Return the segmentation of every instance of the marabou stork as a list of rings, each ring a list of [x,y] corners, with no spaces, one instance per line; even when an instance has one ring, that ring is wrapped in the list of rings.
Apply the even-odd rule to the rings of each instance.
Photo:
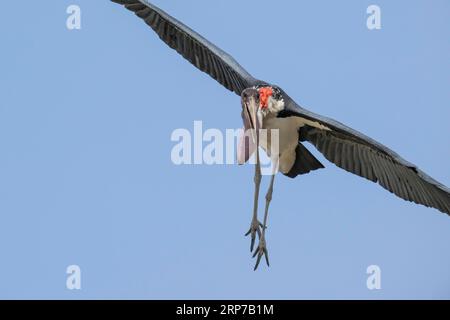
[[[246,235],[251,235],[251,251],[253,252],[256,234],[259,238],[259,243],[252,257],[257,256],[255,271],[263,255],[269,265],[265,236],[268,210],[272,196],[275,173],[273,172],[266,198],[264,219],[262,223],[257,219],[259,189],[261,180],[261,172],[258,146],[262,147],[283,174],[292,178],[324,167],[305,147],[301,142],[307,141],[316,147],[330,162],[347,171],[377,183],[387,190],[403,199],[437,209],[450,215],[450,190],[390,149],[357,131],[329,118],[311,112],[301,107],[277,86],[254,78],[228,54],[185,25],[146,0],[110,0],[124,6],[146,22],[168,46],[175,50],[200,70],[208,74],[226,88],[241,96],[243,124],[245,129],[258,133],[260,129],[277,129],[279,133],[279,153],[271,156],[269,143],[260,142],[259,134],[252,133],[251,139],[246,135],[241,137],[238,149],[238,162],[242,164],[256,151],[256,159],[254,180],[255,186],[253,213],[250,228]]]

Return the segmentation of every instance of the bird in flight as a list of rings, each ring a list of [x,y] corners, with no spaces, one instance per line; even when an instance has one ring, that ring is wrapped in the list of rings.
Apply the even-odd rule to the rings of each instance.
[[[402,199],[434,208],[450,215],[450,189],[429,176],[413,164],[407,161],[385,146],[355,130],[329,118],[316,114],[301,107],[278,86],[256,79],[251,75],[228,54],[185,25],[146,0],[112,0],[133,12],[155,31],[160,39],[199,69],[208,74],[219,83],[241,97],[242,115],[245,132],[240,138],[238,149],[238,163],[243,164],[254,154],[256,158],[254,180],[255,186],[253,212],[250,228],[246,234],[251,236],[250,250],[253,252],[256,237],[260,240],[252,256],[256,258],[255,271],[264,255],[267,265],[269,261],[265,235],[266,231],[269,205],[271,201],[275,175],[278,171],[291,178],[319,169],[324,168],[323,164],[311,154],[302,142],[309,142],[321,152],[326,159],[345,170],[379,184],[384,188]],[[265,151],[274,164],[269,187],[266,195],[265,210],[262,224],[258,219],[258,197],[262,177],[260,163],[259,146]],[[278,139],[262,138],[261,130],[277,130]],[[275,143],[277,152],[273,152]]]

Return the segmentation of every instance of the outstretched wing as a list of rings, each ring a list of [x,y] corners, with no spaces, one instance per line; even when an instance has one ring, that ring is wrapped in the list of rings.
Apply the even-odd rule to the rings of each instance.
[[[313,113],[300,107],[293,102],[288,104],[286,112],[312,121],[310,125],[306,125],[300,129],[300,140],[312,143],[327,159],[345,170],[378,183],[384,188],[403,199],[437,209],[450,215],[450,190],[446,187],[429,176],[414,165],[408,162],[393,151],[372,139],[336,121]],[[322,125],[317,127],[314,123]]]
[[[208,74],[225,87],[239,95],[243,90],[256,84],[257,80],[255,79],[228,54],[220,49],[197,33],[185,25],[146,0],[110,0],[116,3],[123,5],[142,19],[149,25],[168,46],[175,50],[199,69]]]

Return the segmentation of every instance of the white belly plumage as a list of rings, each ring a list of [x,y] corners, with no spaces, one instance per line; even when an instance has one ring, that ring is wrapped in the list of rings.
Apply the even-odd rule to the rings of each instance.
[[[329,128],[324,127],[318,123],[302,118],[293,116],[284,118],[278,118],[274,116],[269,116],[263,119],[263,129],[267,129],[267,134],[269,138],[271,135],[270,130],[274,129],[278,131],[278,155],[272,155],[270,151],[277,148],[272,149],[272,143],[270,138],[266,139],[261,139],[260,144],[272,161],[279,156],[279,170],[283,173],[287,173],[291,170],[296,158],[296,148],[299,142],[299,129],[306,124],[315,127],[327,130],[329,130]]]

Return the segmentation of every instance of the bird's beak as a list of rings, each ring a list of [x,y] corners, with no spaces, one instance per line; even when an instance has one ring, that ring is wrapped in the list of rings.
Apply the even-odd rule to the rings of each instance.
[[[257,136],[257,134],[262,126],[262,116],[259,110],[259,92],[255,89],[247,89],[243,91],[241,99],[242,105],[242,116],[244,127],[244,132],[241,133],[238,146],[238,164],[243,164],[248,161],[251,156],[255,151],[259,142]]]
[[[255,89],[246,89],[242,94],[242,106],[243,110],[242,111],[243,115],[244,127],[245,131],[251,130],[252,134],[253,140],[256,144],[257,142],[256,135],[259,131],[262,126],[262,115],[259,108],[259,92]]]

